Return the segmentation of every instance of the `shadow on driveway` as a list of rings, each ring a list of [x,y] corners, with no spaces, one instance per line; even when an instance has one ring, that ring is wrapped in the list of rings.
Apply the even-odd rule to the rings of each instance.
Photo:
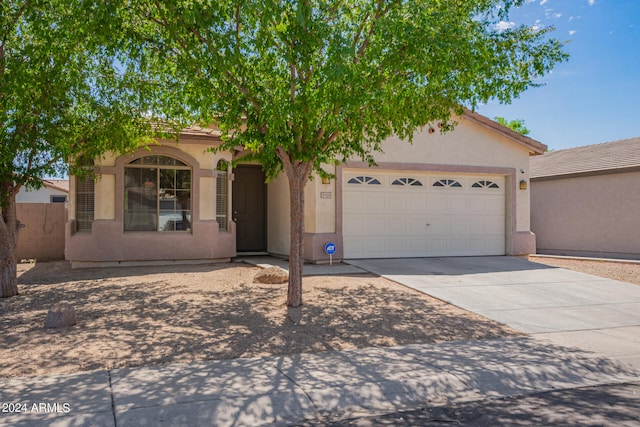
[[[385,275],[459,275],[524,271],[533,270],[557,270],[557,268],[530,262],[522,258],[502,256],[481,256],[477,257],[449,257],[427,258],[398,258],[346,260],[345,262],[375,273]]]

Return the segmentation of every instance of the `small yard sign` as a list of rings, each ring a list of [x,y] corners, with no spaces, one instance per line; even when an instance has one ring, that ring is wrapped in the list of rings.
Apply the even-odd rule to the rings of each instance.
[[[332,265],[332,255],[335,254],[336,250],[336,246],[335,243],[331,242],[327,242],[325,245],[325,251],[330,257],[330,265]]]

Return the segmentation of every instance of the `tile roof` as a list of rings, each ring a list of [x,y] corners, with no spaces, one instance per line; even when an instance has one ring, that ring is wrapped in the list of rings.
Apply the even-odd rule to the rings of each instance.
[[[464,107],[462,117],[470,120],[479,125],[497,132],[517,143],[524,146],[529,149],[530,153],[536,155],[543,154],[547,148],[547,146],[538,141],[514,131],[507,127],[502,125],[497,122]],[[196,125],[183,129],[180,133],[181,138],[207,139],[210,140],[212,139],[217,142],[221,141],[222,131],[212,124],[208,127],[203,127]]]
[[[634,138],[548,152],[541,156],[530,158],[531,178],[537,178],[598,172],[613,171],[640,166],[640,137]]]
[[[69,180],[51,179],[44,179],[43,182],[45,186],[62,191],[67,192],[69,192]]]
[[[195,125],[185,129],[181,132],[181,136],[207,137],[220,138],[222,134],[220,130],[213,127],[205,128]]]
[[[488,128],[498,132],[517,143],[524,146],[529,149],[530,153],[536,155],[543,154],[548,147],[544,144],[527,136],[523,135],[484,116],[467,109],[465,109],[463,116],[486,128]]]

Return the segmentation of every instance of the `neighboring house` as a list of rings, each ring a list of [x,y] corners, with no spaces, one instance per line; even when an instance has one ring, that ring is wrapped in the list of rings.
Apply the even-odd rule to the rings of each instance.
[[[628,139],[550,152],[531,160],[531,189],[532,205],[531,212],[532,230],[536,233],[538,253],[547,254],[626,258],[631,259],[640,259],[640,138]]]
[[[465,112],[454,131],[443,135],[427,127],[416,134],[412,144],[392,137],[383,144],[384,153],[375,154],[378,165],[374,169],[357,160],[326,170],[337,175],[332,180],[312,179],[305,189],[305,258],[316,263],[329,259],[322,249],[329,240],[337,245],[336,258],[456,256],[522,254],[535,252],[535,237],[529,230],[529,156],[544,153],[544,145],[472,112]],[[227,260],[241,253],[288,254],[290,226],[287,177],[281,175],[267,183],[258,164],[239,165],[229,172],[218,166],[242,155],[239,151],[211,153],[206,148],[220,144],[220,134],[213,130],[194,128],[182,133],[179,143],[167,141],[126,154],[111,153],[95,161],[96,182],[72,180],[65,255],[74,267],[120,263]]]
[[[43,181],[44,186],[36,190],[27,188],[23,186],[16,196],[16,203],[66,203],[68,199],[69,187],[69,180],[62,180],[48,179]]]
[[[23,186],[16,196],[16,203],[17,217],[25,227],[20,231],[17,250],[18,259],[35,259],[39,261],[64,260],[65,240],[65,225],[67,221],[67,214],[66,203],[68,198],[69,186],[69,180],[56,180],[50,179],[44,181],[44,186],[37,190],[28,190]]]

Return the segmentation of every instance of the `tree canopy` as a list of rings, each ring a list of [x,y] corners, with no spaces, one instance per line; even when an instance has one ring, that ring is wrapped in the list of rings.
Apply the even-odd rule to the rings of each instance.
[[[521,119],[508,120],[502,117],[497,116],[493,118],[503,126],[507,127],[514,131],[526,136],[531,132],[525,125],[525,121]]]
[[[15,214],[15,196],[22,186],[40,187],[44,178],[57,176],[67,171],[69,161],[81,157],[94,158],[111,149],[125,151],[134,145],[150,131],[149,121],[143,116],[138,92],[128,90],[127,74],[118,71],[113,58],[103,46],[105,34],[95,34],[84,24],[81,3],[68,0],[5,0],[0,3],[0,272],[1,296],[10,296],[18,292],[15,283],[15,250],[20,226]]]
[[[59,160],[80,155],[96,156],[105,150],[123,150],[144,131],[134,106],[177,126],[215,124],[223,130],[224,140],[221,150],[241,146],[272,178],[284,169],[289,182],[291,210],[291,243],[288,305],[302,305],[301,287],[304,226],[304,187],[313,171],[323,174],[323,166],[357,156],[373,164],[373,152],[381,149],[381,141],[393,134],[410,141],[416,129],[436,120],[443,122],[445,131],[453,128],[452,114],[494,99],[507,103],[532,86],[558,62],[567,60],[560,42],[549,37],[550,28],[515,27],[504,30],[498,23],[524,0],[262,0],[257,2],[236,0],[183,0],[168,2],[144,0],[83,0],[21,1],[2,1],[2,43],[0,53],[2,152],[0,159],[0,182],[13,182],[12,191],[22,184],[37,184],[41,176],[59,170]]]
[[[536,29],[524,26],[501,30],[496,25],[518,1],[479,0],[471,1],[279,1],[244,2],[232,0],[211,1],[155,2],[135,0],[127,2],[120,18],[137,40],[128,53],[128,66],[161,83],[157,106],[164,106],[168,115],[179,113],[208,124],[215,118],[231,136],[226,148],[241,144],[259,159],[270,176],[276,175],[283,167],[282,152],[293,160],[312,163],[315,170],[320,171],[322,164],[356,155],[368,160],[381,141],[392,134],[409,139],[417,127],[432,121],[446,119],[463,105],[472,108],[491,99],[507,103],[531,86],[558,62],[567,59],[560,42],[548,38],[549,28]]]
[[[106,0],[105,25],[125,26],[122,65],[156,83],[158,91],[151,97],[154,108],[160,108],[166,116],[183,123],[216,124],[224,130],[225,142],[220,149],[243,146],[251,158],[259,161],[270,178],[284,169],[289,180],[291,208],[291,236],[289,306],[301,305],[302,243],[304,231],[304,186],[313,171],[324,173],[322,166],[357,156],[373,164],[372,153],[380,149],[381,141],[393,134],[410,141],[416,129],[436,120],[444,122],[444,131],[452,129],[451,114],[493,99],[507,103],[533,85],[557,63],[567,59],[560,42],[549,37],[551,29],[520,26],[504,30],[498,25],[521,0],[426,1],[422,0],[268,0],[249,2],[235,0],[158,2],[143,0]]]

